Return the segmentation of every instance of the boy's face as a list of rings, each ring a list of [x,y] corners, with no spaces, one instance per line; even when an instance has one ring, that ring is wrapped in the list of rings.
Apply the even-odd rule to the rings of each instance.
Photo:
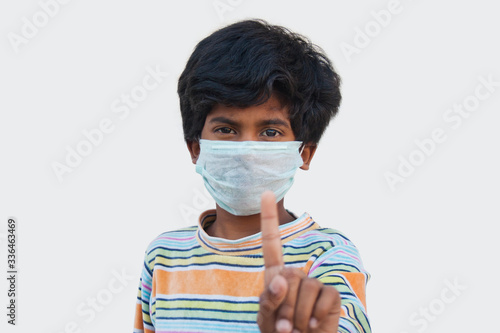
[[[258,105],[245,108],[230,107],[218,104],[213,108],[207,116],[201,135],[201,139],[212,140],[245,141],[294,141],[295,139],[288,116],[288,107],[282,107],[279,101],[275,96],[271,96],[265,103]],[[316,148],[316,145],[306,145],[301,155],[304,163],[300,168],[307,170]],[[191,154],[193,163],[195,164],[200,151],[199,142],[188,142],[188,148]]]

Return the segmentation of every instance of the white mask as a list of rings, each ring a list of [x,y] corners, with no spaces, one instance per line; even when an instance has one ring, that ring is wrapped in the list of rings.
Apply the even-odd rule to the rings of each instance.
[[[220,207],[234,215],[246,216],[260,213],[260,202],[261,194],[267,190],[273,191],[276,197],[276,202],[280,201],[285,195],[293,183],[295,172],[303,163],[299,149],[302,143],[301,141],[270,142],[260,141],[228,141],[208,140],[200,139],[200,152],[196,164],[196,172],[202,175],[206,188]]]

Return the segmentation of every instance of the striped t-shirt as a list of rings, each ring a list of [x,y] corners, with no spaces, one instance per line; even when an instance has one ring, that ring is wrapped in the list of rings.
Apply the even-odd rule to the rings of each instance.
[[[235,241],[210,236],[203,230],[216,219],[215,210],[210,210],[201,214],[198,226],[163,233],[150,243],[146,251],[137,298],[134,332],[260,332],[256,320],[259,307],[259,297],[264,288],[264,265],[261,246],[261,232]],[[300,268],[310,277],[318,278],[322,283],[336,287],[340,294],[342,303],[338,332],[371,332],[366,312],[365,288],[370,275],[364,269],[358,251],[351,241],[338,231],[320,227],[307,212],[293,221],[279,226],[285,265]]]

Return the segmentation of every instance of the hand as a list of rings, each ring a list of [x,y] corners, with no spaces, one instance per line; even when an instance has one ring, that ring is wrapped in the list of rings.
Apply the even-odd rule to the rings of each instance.
[[[337,332],[340,310],[340,297],[338,292],[334,287],[326,286],[316,279],[307,277],[305,273],[297,268],[284,266],[280,235],[278,227],[279,223],[275,198],[274,194],[270,191],[265,191],[261,198],[261,217],[262,245],[265,267],[264,279],[265,283],[264,290],[260,297],[260,305],[257,320],[261,332],[269,333],[273,332],[282,333],[316,333]]]

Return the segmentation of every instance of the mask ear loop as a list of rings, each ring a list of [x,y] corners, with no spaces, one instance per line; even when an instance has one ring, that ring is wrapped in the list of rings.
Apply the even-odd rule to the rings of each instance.
[[[300,147],[299,148],[299,154],[303,154],[302,153],[305,147],[305,143],[302,143]]]

